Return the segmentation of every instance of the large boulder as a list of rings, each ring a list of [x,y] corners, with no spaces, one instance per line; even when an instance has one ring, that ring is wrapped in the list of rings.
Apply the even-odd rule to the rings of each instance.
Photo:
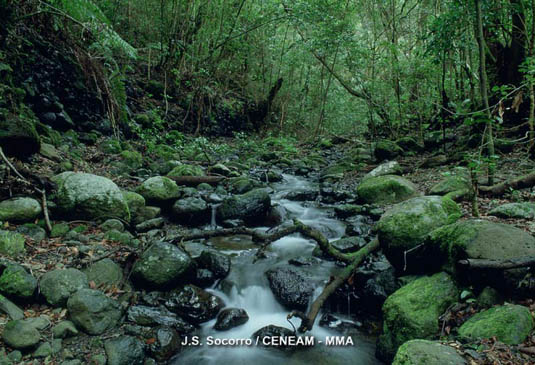
[[[404,152],[402,148],[395,142],[387,140],[381,140],[375,145],[374,154],[378,161],[390,160],[396,158]]]
[[[405,252],[421,244],[428,233],[437,228],[454,222],[460,217],[461,213],[457,204],[447,197],[431,196],[425,197],[417,197],[395,205],[382,216],[377,225],[378,238],[385,255],[392,264],[398,270],[402,270],[406,267],[409,271],[417,271],[422,268],[421,263],[427,261],[426,257],[422,262],[419,256],[414,253],[405,256]]]
[[[439,318],[448,307],[458,299],[458,290],[455,283],[448,274],[442,272],[431,276],[421,277],[402,287],[388,297],[383,306],[383,333],[378,340],[376,352],[377,357],[386,362],[391,362],[399,346],[412,339],[431,339],[439,332]]]
[[[452,192],[460,191],[464,191],[468,192],[472,190],[472,186],[468,178],[458,175],[453,175],[445,178],[430,188],[429,193],[431,195],[445,195]]]
[[[121,191],[114,182],[104,177],[85,173],[64,172],[51,178],[58,186],[56,201],[58,208],[63,214],[83,219],[92,220],[104,220],[107,218],[120,218],[130,220],[130,215],[127,203]]]
[[[25,248],[25,240],[24,236],[18,233],[9,231],[0,230],[0,254],[8,256],[16,256],[24,252]]]
[[[154,326],[161,325],[173,327],[181,334],[188,334],[194,331],[195,327],[188,323],[180,317],[166,309],[164,306],[156,307],[151,307],[139,305],[129,307],[127,314],[128,320],[142,326]]]
[[[122,336],[120,337],[108,340],[104,344],[104,348],[106,353],[108,365],[143,365],[145,358],[145,351],[143,342],[132,336]]]
[[[220,331],[225,331],[230,329],[241,325],[245,323],[249,320],[249,316],[245,310],[240,308],[227,308],[218,313],[217,320],[214,326],[214,329]]]
[[[284,266],[268,270],[266,273],[272,292],[280,303],[289,309],[306,310],[314,289],[310,282],[297,270],[291,267],[284,267]]]
[[[173,217],[180,223],[185,225],[196,226],[204,224],[209,222],[210,218],[210,210],[208,206],[204,200],[200,198],[194,197],[189,197],[177,200],[173,205],[172,209]]]
[[[163,242],[156,242],[144,252],[140,258],[135,264],[132,270],[132,276],[135,283],[154,289],[161,289],[173,286],[183,279],[192,265],[192,261],[190,256],[176,246]]]
[[[402,177],[393,175],[386,175],[382,176],[372,177],[361,181],[357,188],[357,192],[359,199],[365,203],[372,204],[379,204],[384,205],[397,203],[419,195],[417,188],[413,183]]]
[[[417,339],[406,342],[399,348],[393,361],[393,365],[425,365],[429,364],[466,365],[467,363],[463,357],[457,353],[457,352],[453,347],[441,344],[440,342]]]
[[[42,211],[41,204],[36,200],[32,198],[24,197],[17,198],[13,198],[0,202],[0,221],[21,222],[32,222],[41,215]]]
[[[55,306],[64,306],[71,295],[81,289],[86,288],[89,286],[86,274],[74,268],[70,268],[66,269],[59,269],[47,272],[40,278],[40,291],[50,305]]]
[[[459,336],[467,340],[473,340],[490,338],[494,337],[498,340],[509,345],[517,345],[525,341],[525,340],[534,328],[534,321],[529,309],[520,305],[505,305],[488,309],[477,314],[472,317],[461,326],[458,331]]]
[[[39,343],[40,339],[40,335],[38,331],[32,323],[26,320],[15,320],[7,323],[4,328],[3,332],[2,337],[5,343],[9,346],[15,349],[22,349],[22,350],[34,347]]]
[[[7,156],[13,156],[21,158],[24,158],[39,152],[41,143],[40,138],[35,127],[35,119],[32,113],[28,111],[27,115],[21,115],[7,114],[0,112],[0,144]]]
[[[32,297],[37,287],[37,280],[20,265],[15,263],[7,263],[5,266],[0,263],[0,269],[2,269],[0,277],[0,292],[7,296],[22,299],[28,299]]]
[[[206,269],[212,272],[215,278],[220,279],[225,278],[229,274],[231,267],[231,260],[229,256],[214,250],[204,250],[198,258],[195,259],[199,267]]]
[[[472,219],[459,222],[439,228],[430,233],[426,241],[426,245],[437,262],[441,259],[445,270],[455,274],[457,278],[471,284],[482,287],[489,286],[510,291],[522,290],[517,287],[529,270],[525,268],[506,270],[472,270],[460,267],[456,264],[459,260],[470,259],[504,260],[531,256],[535,256],[535,238],[523,230],[510,225],[478,219]]]
[[[224,200],[221,205],[217,209],[217,217],[219,221],[222,221],[230,219],[241,219],[250,223],[255,223],[265,218],[271,205],[271,200],[268,193],[263,189],[256,189],[243,194],[230,197]]]
[[[535,218],[535,203],[527,202],[521,203],[512,203],[501,205],[493,209],[488,214],[491,215],[503,218],[514,218],[531,219]]]
[[[147,203],[159,205],[164,204],[168,204],[180,197],[181,194],[180,189],[174,181],[166,177],[156,176],[148,179],[139,186],[136,192],[143,196],[147,202]]]
[[[180,289],[171,291],[168,295],[165,305],[168,309],[194,324],[199,324],[215,318],[219,312],[224,306],[222,299],[200,288],[193,285],[187,285]]]
[[[109,329],[115,327],[122,315],[120,304],[116,301],[110,298],[100,291],[91,289],[81,289],[69,298],[67,302],[67,308],[71,319],[74,324],[85,332],[92,335],[98,335],[103,333]]]

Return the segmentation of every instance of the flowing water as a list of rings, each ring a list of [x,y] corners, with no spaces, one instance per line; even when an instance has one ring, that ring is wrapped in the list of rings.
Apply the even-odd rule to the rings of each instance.
[[[291,235],[272,243],[266,253],[268,257],[253,263],[257,247],[245,236],[240,236],[212,239],[208,243],[220,251],[232,256],[232,269],[228,277],[214,289],[208,290],[223,299],[227,307],[244,308],[247,312],[250,320],[244,324],[227,331],[218,332],[213,329],[215,320],[202,324],[200,339],[204,346],[190,347],[172,359],[171,364],[250,364],[259,365],[280,363],[303,364],[379,364],[374,355],[375,346],[373,340],[362,336],[353,336],[354,346],[326,346],[316,342],[323,340],[328,336],[341,336],[340,334],[319,326],[320,313],[312,331],[305,335],[314,337],[316,346],[292,351],[285,351],[254,346],[210,346],[206,344],[208,336],[220,339],[249,339],[254,332],[265,326],[274,325],[293,329],[287,318],[289,311],[279,304],[272,293],[264,273],[270,268],[288,264],[288,260],[295,258],[311,258],[315,243],[298,235]],[[316,203],[291,202],[283,198],[289,191],[318,189],[317,184],[289,175],[284,175],[284,183],[273,184],[272,202],[280,204],[290,213],[288,219],[297,218],[306,224],[318,229],[331,240],[340,238],[344,234],[345,227],[343,223],[330,217],[330,211]],[[315,287],[314,298],[320,294],[330,276],[340,270],[334,263],[323,260],[315,260],[313,265],[302,267],[303,272]],[[206,247],[200,243],[191,243],[187,248],[192,252],[201,250]],[[300,319],[293,319],[292,323],[297,328],[300,324]]]

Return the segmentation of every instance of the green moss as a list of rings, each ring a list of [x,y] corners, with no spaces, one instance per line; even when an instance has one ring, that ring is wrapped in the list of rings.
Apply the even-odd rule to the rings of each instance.
[[[204,176],[204,172],[202,168],[200,166],[192,165],[179,165],[172,169],[168,174],[168,176]]]
[[[37,281],[34,277],[27,273],[23,267],[19,265],[8,265],[4,270],[0,278],[0,291],[5,294],[21,298],[31,298],[37,287]]]
[[[523,342],[534,328],[534,322],[530,310],[526,307],[518,305],[503,305],[505,306],[495,307],[476,314],[472,317],[459,328],[459,335],[464,338],[470,340],[496,337],[500,341],[510,345],[515,345]]]
[[[110,154],[117,154],[121,153],[122,149],[121,145],[119,140],[113,139],[106,139],[100,143],[99,148],[102,152]]]
[[[0,253],[9,256],[16,256],[24,252],[25,248],[25,241],[24,236],[18,233],[8,231],[0,230]]]
[[[360,199],[365,203],[382,204],[390,204],[397,203],[418,195],[416,186],[409,181],[399,176],[393,175],[383,175],[385,176],[372,177],[361,182],[357,188],[357,193]]]
[[[417,339],[406,342],[399,348],[393,361],[393,365],[427,365],[434,364],[465,365],[466,363],[462,356],[460,356],[454,348],[437,342]]]
[[[126,164],[131,168],[137,169],[141,167],[143,164],[143,157],[140,152],[134,151],[130,151],[129,150],[121,152],[121,156]]]
[[[62,237],[67,234],[70,230],[70,228],[68,224],[66,223],[59,223],[53,225],[50,235],[52,238],[61,237]]]

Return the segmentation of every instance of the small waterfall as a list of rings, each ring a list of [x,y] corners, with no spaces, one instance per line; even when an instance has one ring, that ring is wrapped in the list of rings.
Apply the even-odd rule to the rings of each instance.
[[[210,227],[211,229],[215,229],[217,228],[216,215],[217,207],[221,204],[212,204],[211,207],[211,216]]]

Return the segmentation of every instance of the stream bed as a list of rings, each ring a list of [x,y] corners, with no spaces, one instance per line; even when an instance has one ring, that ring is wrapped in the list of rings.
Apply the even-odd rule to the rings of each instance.
[[[291,312],[279,303],[271,291],[265,272],[279,266],[287,266],[289,261],[294,260],[307,264],[298,268],[313,285],[314,289],[310,303],[319,295],[331,276],[341,269],[335,262],[317,259],[313,255],[315,242],[295,234],[273,242],[266,251],[266,257],[255,262],[255,254],[258,248],[248,236],[237,236],[211,239],[206,242],[191,242],[186,245],[187,250],[194,255],[200,253],[208,245],[232,257],[232,268],[229,276],[208,291],[223,299],[226,308],[242,308],[248,313],[249,319],[245,324],[226,331],[216,331],[213,327],[216,320],[203,323],[198,334],[201,345],[184,347],[169,363],[177,365],[192,364],[253,364],[258,365],[280,363],[289,364],[336,364],[353,363],[363,365],[382,363],[374,357],[375,347],[375,339],[362,334],[351,332],[351,340],[347,340],[341,333],[319,325],[320,313],[312,331],[305,334],[309,339],[313,338],[315,345],[304,348],[294,347],[284,350],[256,346],[254,337],[252,345],[243,344],[245,340],[252,338],[253,333],[266,326],[273,325],[287,328],[293,331],[292,323],[298,329],[301,320],[294,318],[291,325],[286,316]],[[284,175],[283,182],[271,184],[273,191],[271,195],[272,203],[280,205],[287,213],[286,220],[298,219],[304,223],[319,230],[331,241],[343,236],[346,228],[344,223],[333,218],[332,208],[324,207],[319,202],[297,202],[284,199],[289,192],[318,190],[318,184],[293,175]],[[349,343],[345,346],[325,346],[326,339],[332,336],[339,339],[343,338]],[[229,339],[241,341],[242,345],[231,346],[215,345],[219,339]],[[352,318],[337,313],[336,317],[348,322],[353,322]],[[268,228],[257,228],[262,231]]]

